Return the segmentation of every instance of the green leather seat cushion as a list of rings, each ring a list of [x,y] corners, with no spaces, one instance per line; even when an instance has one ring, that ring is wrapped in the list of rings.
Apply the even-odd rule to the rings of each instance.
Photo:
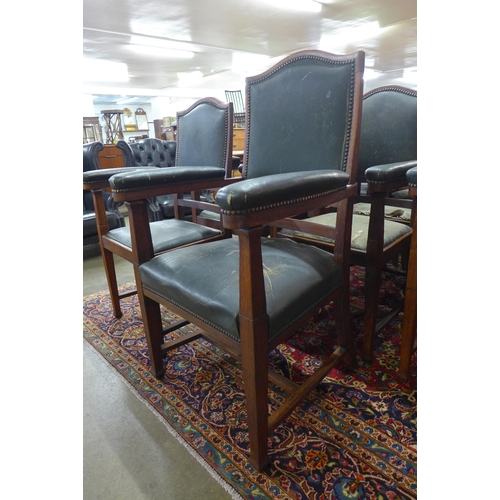
[[[351,243],[351,249],[366,252],[367,246],[369,222],[369,217],[362,215],[353,214],[353,219]],[[384,248],[405,235],[411,232],[411,228],[407,224],[386,220],[384,222]],[[306,219],[309,221],[328,226],[336,226],[336,213],[328,213]],[[283,229],[281,232],[286,235],[293,236],[293,235],[305,237],[329,243],[335,243],[332,239],[322,237],[291,230]]]
[[[218,230],[187,221],[174,219],[167,219],[150,223],[154,252],[155,254],[176,248],[208,238],[217,236],[222,233]],[[107,236],[116,241],[128,247],[132,247],[130,231],[129,227],[114,229],[108,232]]]
[[[139,267],[143,287],[154,292],[183,310],[188,312],[236,341],[240,340],[238,320],[239,308],[239,243],[237,237],[174,250],[158,256]],[[269,340],[273,340],[306,312],[334,291],[341,284],[341,267],[333,259],[331,254],[310,245],[300,244],[287,239],[270,239],[262,238],[262,248],[265,288],[270,331]]]

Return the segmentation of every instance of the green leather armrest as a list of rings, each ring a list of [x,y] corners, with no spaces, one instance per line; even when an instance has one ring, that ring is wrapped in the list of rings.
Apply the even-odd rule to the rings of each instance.
[[[92,170],[83,172],[83,189],[96,189],[110,186],[109,185],[109,179],[114,175],[119,174],[124,172],[129,173],[137,171],[158,169],[158,167],[150,166],[143,167],[123,167],[106,169]]]
[[[243,180],[230,186],[222,187],[217,193],[216,199],[223,213],[230,215],[244,214],[308,199],[336,191],[345,188],[349,181],[349,174],[339,170],[316,170],[318,171],[298,172],[277,174]]]
[[[189,185],[197,182],[218,181],[223,181],[225,174],[225,169],[218,167],[188,167],[178,167],[146,169],[139,171],[124,172],[110,177],[110,185],[113,193],[127,193],[140,192],[145,190],[175,187],[186,185],[186,191],[190,191]]]
[[[365,172],[365,176],[368,184],[393,184],[394,182],[401,181],[401,186],[407,185],[406,172],[417,165],[417,160],[412,161],[399,162],[390,164],[374,166],[367,168]]]

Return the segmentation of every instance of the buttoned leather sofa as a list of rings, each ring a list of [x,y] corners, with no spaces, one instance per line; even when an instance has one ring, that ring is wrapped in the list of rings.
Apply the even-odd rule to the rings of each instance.
[[[138,142],[129,144],[132,151],[134,160],[136,165],[147,166],[155,166],[161,168],[175,166],[176,145],[176,141],[166,141],[156,138],[145,138]]]

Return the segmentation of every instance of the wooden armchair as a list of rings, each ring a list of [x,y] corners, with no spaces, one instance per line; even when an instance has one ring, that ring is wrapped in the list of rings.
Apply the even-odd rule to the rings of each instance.
[[[302,51],[287,57],[264,73],[246,80],[247,113],[244,179],[219,190],[216,195],[225,228],[233,231],[238,237],[186,247],[156,256],[147,220],[147,197],[161,193],[162,186],[146,175],[115,175],[109,181],[116,200],[128,202],[131,210],[131,230],[139,259],[138,290],[153,374],[160,379],[165,373],[163,359],[172,349],[201,336],[242,361],[250,448],[250,463],[260,471],[269,463],[268,436],[336,365],[354,366],[356,359],[350,333],[349,308],[349,272],[352,210],[354,197],[357,192],[356,171],[361,109],[364,52],[339,56],[317,51]],[[333,300],[335,300],[337,348],[308,380],[300,385],[268,369],[268,353]],[[333,255],[311,245],[303,245],[290,240],[262,237],[268,223],[329,206],[338,202],[337,244]],[[160,312],[160,304],[200,327],[196,332],[165,343]],[[273,415],[268,415],[268,379],[285,388],[291,395]],[[291,153],[291,144],[307,142],[307,161]]]
[[[183,164],[191,173],[183,182],[183,188],[177,188],[176,176],[180,171],[173,168],[135,167],[84,172],[83,177],[84,189],[92,190],[98,225],[99,238],[104,265],[115,317],[121,317],[120,299],[136,293],[136,291],[119,294],[113,255],[116,254],[132,263],[137,280],[137,269],[139,258],[129,227],[111,228],[106,220],[102,194],[109,186],[109,178],[122,171],[126,177],[135,172],[154,178],[171,186],[168,193],[174,200],[174,210],[175,218],[151,221],[151,202],[157,195],[150,196],[148,202],[148,218],[147,225],[152,234],[154,254],[159,254],[181,246],[219,239],[230,236],[219,221],[211,221],[211,227],[197,222],[196,215],[201,210],[219,211],[218,207],[211,203],[199,201],[199,189],[215,189],[233,181],[226,178],[231,176],[232,160],[232,124],[233,116],[231,103],[224,103],[214,98],[205,98],[196,102],[189,110],[197,115],[190,123],[179,128],[178,137],[182,136],[186,142],[186,150],[190,145],[190,150]],[[193,212],[193,222],[183,220],[178,207],[185,207]],[[184,192],[190,192],[192,196],[188,199],[182,198]],[[188,160],[194,162],[187,168]]]
[[[412,230],[410,222],[387,220],[385,206],[390,205],[404,206],[411,209],[411,199],[405,200],[389,198],[392,192],[407,188],[406,172],[417,164],[417,91],[398,86],[390,85],[372,90],[363,96],[363,111],[357,173],[358,189],[362,184],[367,185],[367,195],[362,195],[359,189],[356,203],[365,202],[370,207],[366,216],[354,212],[351,247],[351,263],[365,267],[365,296],[363,329],[364,333],[363,358],[368,361],[372,359],[375,335],[402,310],[404,302],[398,303],[389,313],[379,318],[378,312],[379,298],[383,268],[388,262],[403,255],[403,263],[407,262]],[[308,221],[317,225],[317,233],[313,236],[302,232],[299,223],[285,227],[277,233],[277,237],[288,237],[300,242],[312,244],[329,251],[334,251],[336,241],[328,231],[338,223],[336,210],[328,210],[324,213],[310,217]]]

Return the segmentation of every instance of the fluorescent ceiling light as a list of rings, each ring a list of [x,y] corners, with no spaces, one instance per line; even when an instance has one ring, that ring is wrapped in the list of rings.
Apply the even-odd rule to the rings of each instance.
[[[121,99],[116,101],[116,104],[120,104],[121,105],[126,104],[130,104],[136,102],[136,97],[126,96],[125,96]]]
[[[130,40],[130,48],[136,52],[146,55],[154,55],[166,57],[187,58],[191,58],[194,56],[194,52],[186,49],[186,44],[170,40],[160,39],[162,38],[133,35]]]
[[[251,74],[262,71],[269,66],[270,57],[266,55],[251,53],[234,51],[232,55],[231,70],[244,75]]]
[[[117,83],[129,81],[128,68],[126,64],[112,61],[108,61],[97,59],[83,58],[83,82],[113,82]]]
[[[179,86],[182,87],[192,85],[197,83],[201,81],[203,77],[203,73],[200,71],[196,70],[196,71],[181,73],[177,73],[177,75],[179,82]]]
[[[415,67],[411,67],[413,68],[408,68],[404,69],[403,75],[403,79],[408,82],[417,83],[417,68]]]
[[[355,43],[363,40],[376,38],[378,36],[386,30],[391,28],[380,28],[378,21],[375,21],[353,26],[348,26],[345,28],[337,30],[333,34],[323,35],[320,41],[319,48],[322,50],[330,51],[337,47],[343,47],[349,44]]]
[[[266,0],[266,5],[269,5],[282,8],[284,10],[292,10],[310,12],[320,12],[322,9],[322,4],[314,0]]]
[[[364,72],[364,79],[365,81],[370,80],[372,80],[380,76],[381,74],[381,72],[368,68],[365,67]]]
[[[152,47],[136,45],[129,45],[130,49],[137,53],[141,55],[148,56],[152,56],[168,58],[172,58],[189,59],[194,56],[194,52],[188,51],[182,51],[174,49],[161,48],[157,47]]]

